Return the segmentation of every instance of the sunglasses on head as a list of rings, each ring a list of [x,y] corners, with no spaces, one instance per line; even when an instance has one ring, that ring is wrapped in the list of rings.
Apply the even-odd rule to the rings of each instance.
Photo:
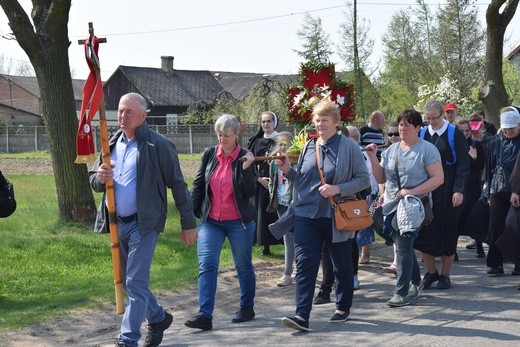
[[[400,136],[399,133],[400,132],[398,132],[391,132],[393,133],[388,133],[388,137],[390,137],[397,136],[395,137]]]

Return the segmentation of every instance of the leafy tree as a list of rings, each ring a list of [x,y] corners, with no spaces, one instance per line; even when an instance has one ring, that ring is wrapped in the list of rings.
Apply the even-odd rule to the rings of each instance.
[[[519,66],[513,63],[506,59],[505,59],[503,63],[503,68],[504,84],[508,95],[510,99],[511,104],[520,105],[520,70]]]
[[[509,104],[509,98],[505,89],[502,67],[503,61],[503,55],[504,35],[507,27],[514,15],[519,2],[519,0],[491,0],[486,12],[486,21],[487,25],[486,32],[486,44],[485,63],[483,85],[479,93],[479,98],[483,103],[485,113],[492,123],[499,124],[499,109]]]
[[[347,70],[355,70],[354,61],[354,52],[357,45],[358,52],[359,68],[370,78],[376,70],[371,64],[370,59],[373,53],[374,40],[368,37],[368,33],[370,28],[370,21],[363,17],[360,22],[356,18],[357,16],[351,3],[347,3],[347,10],[343,13],[345,18],[344,22],[340,24],[340,41],[338,45],[338,54]],[[354,23],[358,24],[355,27]]]
[[[475,0],[449,0],[445,8],[438,12],[436,26],[434,30],[434,37],[433,44],[438,56],[441,59],[443,71],[451,76],[457,88],[464,96],[468,96],[473,85],[478,82],[479,76],[477,72],[481,70],[481,62],[480,58],[483,47],[484,37],[484,33],[478,20],[478,9],[474,6]]]
[[[280,84],[266,77],[261,84],[254,85],[249,95],[242,100],[235,100],[231,95],[223,94],[212,104],[199,103],[191,105],[183,116],[181,121],[185,124],[202,124],[213,123],[220,114],[229,113],[240,117],[241,121],[245,123],[258,123],[258,115],[262,112],[267,110],[275,112],[279,117],[280,122],[287,122],[287,109]]]
[[[354,4],[347,2],[347,11],[344,12],[345,20],[340,26],[340,41],[338,45],[339,56],[348,70],[354,71],[354,79],[356,102],[356,111],[358,115],[366,115],[372,110],[377,108],[377,106],[371,105],[367,105],[366,100],[371,100],[366,97],[363,75],[371,77],[376,69],[371,66],[370,59],[373,52],[374,40],[368,37],[369,23],[365,18],[358,22],[357,13],[356,0],[354,0]]]
[[[302,41],[302,50],[293,50],[306,62],[312,62],[322,64],[327,63],[330,59],[330,57],[333,52],[331,48],[330,36],[323,30],[321,18],[313,18],[310,14],[306,13],[304,17],[304,24],[301,30],[297,31],[297,34]]]
[[[88,182],[86,166],[74,164],[76,153],[75,135],[78,125],[68,55],[69,43],[67,24],[71,4],[71,0],[32,0],[33,7],[30,18],[25,12],[19,2],[15,0],[2,0],[0,4],[8,19],[12,34],[18,43],[28,56],[36,75],[40,90],[40,113],[46,125],[55,178],[60,219],[66,221],[89,221],[93,220],[95,213],[93,194]]]
[[[479,53],[482,47],[483,35],[476,17],[476,10],[474,6],[474,0],[449,0],[445,6],[438,9],[435,17],[424,0],[417,0],[417,5],[408,9],[397,12],[392,18],[387,33],[383,36],[385,68],[381,76],[381,86],[397,83],[404,85],[410,95],[416,95],[419,87],[425,85],[431,88],[440,83],[443,76],[449,75],[458,90],[466,97],[470,96],[472,88],[478,82],[481,61]],[[413,104],[417,104],[419,98],[415,97]]]
[[[418,104],[414,107],[418,110],[422,110],[427,100],[432,99],[441,100],[445,102],[452,102],[456,103],[458,107],[459,115],[463,116],[479,110],[479,103],[467,96],[469,94],[464,94],[458,89],[456,81],[452,79],[450,75],[448,74],[441,78],[440,82],[432,87],[425,85],[419,87],[418,96],[419,97]]]

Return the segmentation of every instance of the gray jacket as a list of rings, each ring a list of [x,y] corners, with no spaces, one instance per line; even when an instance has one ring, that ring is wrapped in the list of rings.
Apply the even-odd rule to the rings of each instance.
[[[334,197],[335,201],[350,197],[354,198],[356,193],[370,187],[370,180],[364,157],[358,144],[352,140],[345,137],[341,136],[339,147],[335,173],[332,184],[339,186],[341,193]],[[277,222],[269,225],[269,229],[274,236],[279,239],[293,227],[294,211],[294,205],[298,198],[298,194],[293,191],[293,200],[286,213],[279,218]],[[333,243],[343,242],[354,237],[356,233],[337,230],[335,226],[334,214],[332,214]],[[295,180],[294,190],[298,185],[299,172],[310,140],[305,146],[299,160],[296,172],[292,170],[287,174],[287,178],[291,180]]]
[[[175,146],[162,135],[149,128],[145,121],[135,132],[138,147],[137,162],[137,218],[142,235],[155,231],[163,232],[167,216],[167,188],[171,189],[175,202],[181,218],[180,223],[182,229],[191,229],[197,227],[189,191],[184,180]],[[106,193],[104,193],[103,198],[97,213],[95,228],[95,232],[108,232],[106,201]],[[95,174],[102,162],[101,155],[93,166],[89,173],[90,185],[95,192],[105,192],[105,186],[99,182]],[[110,137],[109,142],[111,152],[122,133],[121,129]]]

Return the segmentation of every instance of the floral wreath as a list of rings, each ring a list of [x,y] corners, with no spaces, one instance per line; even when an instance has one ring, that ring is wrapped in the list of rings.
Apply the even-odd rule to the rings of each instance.
[[[354,103],[354,84],[336,80],[335,73],[335,65],[329,62],[325,64],[321,63],[310,62],[300,66],[301,85],[297,86],[288,86],[286,90],[286,101],[288,106],[289,118],[289,122],[297,124],[303,128],[312,122],[312,109],[319,101],[325,97],[330,97],[335,102],[339,109],[341,121],[354,121],[356,117]]]

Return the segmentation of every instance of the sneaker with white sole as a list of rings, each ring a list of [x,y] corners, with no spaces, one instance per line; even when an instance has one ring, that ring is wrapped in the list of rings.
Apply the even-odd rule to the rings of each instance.
[[[405,306],[410,304],[410,302],[408,298],[407,297],[403,297],[400,295],[396,293],[387,303],[388,306],[393,307],[400,307]]]
[[[409,292],[407,298],[409,300],[413,300],[418,298],[420,293],[420,289],[419,286],[412,284],[411,284],[409,288]]]
[[[283,275],[278,281],[276,284],[278,285],[276,286],[282,287],[291,285],[294,283],[292,278],[289,276],[287,276]]]

